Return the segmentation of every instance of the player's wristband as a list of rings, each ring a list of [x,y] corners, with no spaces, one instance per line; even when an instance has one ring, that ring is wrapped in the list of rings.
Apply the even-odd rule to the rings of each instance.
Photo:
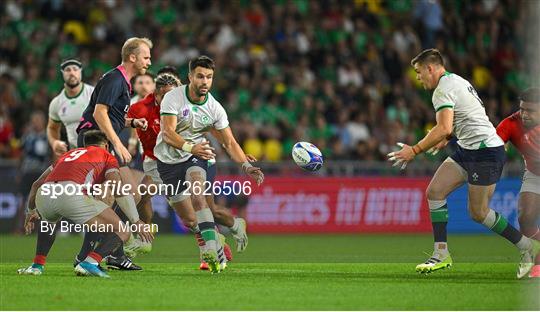
[[[419,145],[417,144],[413,146],[412,145],[412,149],[415,155],[417,155],[421,153],[422,151],[423,153],[423,151]]]
[[[131,128],[136,128],[135,124],[134,123],[134,119],[135,121],[134,117],[133,120],[132,118],[130,124]]]
[[[250,161],[245,161],[247,162],[242,163],[242,169],[246,172],[248,168],[250,168],[254,166],[250,163],[248,162]]]
[[[191,153],[194,146],[194,144],[187,142],[185,142],[182,146],[182,150],[186,152]]]

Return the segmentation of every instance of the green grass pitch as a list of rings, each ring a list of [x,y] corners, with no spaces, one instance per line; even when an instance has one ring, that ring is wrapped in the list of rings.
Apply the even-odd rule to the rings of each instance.
[[[249,247],[244,254],[236,254],[227,271],[214,275],[198,270],[198,252],[193,236],[158,235],[152,253],[136,258],[136,262],[145,268],[139,272],[111,272],[111,279],[76,277],[72,269],[72,260],[82,241],[80,236],[60,237],[51,251],[44,276],[20,276],[16,274],[17,268],[29,265],[34,253],[35,236],[24,237],[0,236],[0,310],[256,310],[363,310],[380,309],[459,310],[463,309],[486,310],[540,310],[540,283],[536,280],[517,280],[515,275],[519,254],[511,244],[494,235],[451,235],[449,243],[455,264],[451,269],[425,275],[414,272],[414,266],[428,257],[424,253],[432,250],[432,235],[396,235],[251,235]]]

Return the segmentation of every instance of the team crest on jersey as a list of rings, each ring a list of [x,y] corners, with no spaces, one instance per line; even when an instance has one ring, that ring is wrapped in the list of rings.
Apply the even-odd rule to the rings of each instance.
[[[63,106],[61,109],[61,114],[64,115],[65,115],[67,110],[67,106]]]
[[[187,108],[183,110],[182,113],[182,117],[184,117],[184,118],[188,116],[189,114],[189,109]]]
[[[210,118],[208,116],[204,115],[202,117],[202,122],[204,125],[208,125],[212,122],[210,122]]]

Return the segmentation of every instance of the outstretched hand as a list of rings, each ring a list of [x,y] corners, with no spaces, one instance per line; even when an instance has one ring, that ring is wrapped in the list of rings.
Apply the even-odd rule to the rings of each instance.
[[[398,151],[387,154],[388,160],[388,161],[393,162],[393,167],[400,166],[401,166],[400,169],[403,170],[405,169],[409,161],[410,161],[415,158],[415,154],[411,146],[408,145],[400,142],[396,143],[401,149]]]
[[[24,225],[25,233],[26,235],[31,234],[35,226],[35,222],[39,220],[40,219],[39,215],[36,210],[30,210],[26,215]]]

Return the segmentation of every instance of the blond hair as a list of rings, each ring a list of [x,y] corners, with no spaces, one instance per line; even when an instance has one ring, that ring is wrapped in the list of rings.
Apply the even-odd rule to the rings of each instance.
[[[139,52],[140,45],[143,44],[147,45],[150,49],[154,46],[151,40],[147,38],[132,37],[126,40],[122,47],[121,53],[122,61],[126,61],[128,60],[130,55],[133,54],[137,55]]]

